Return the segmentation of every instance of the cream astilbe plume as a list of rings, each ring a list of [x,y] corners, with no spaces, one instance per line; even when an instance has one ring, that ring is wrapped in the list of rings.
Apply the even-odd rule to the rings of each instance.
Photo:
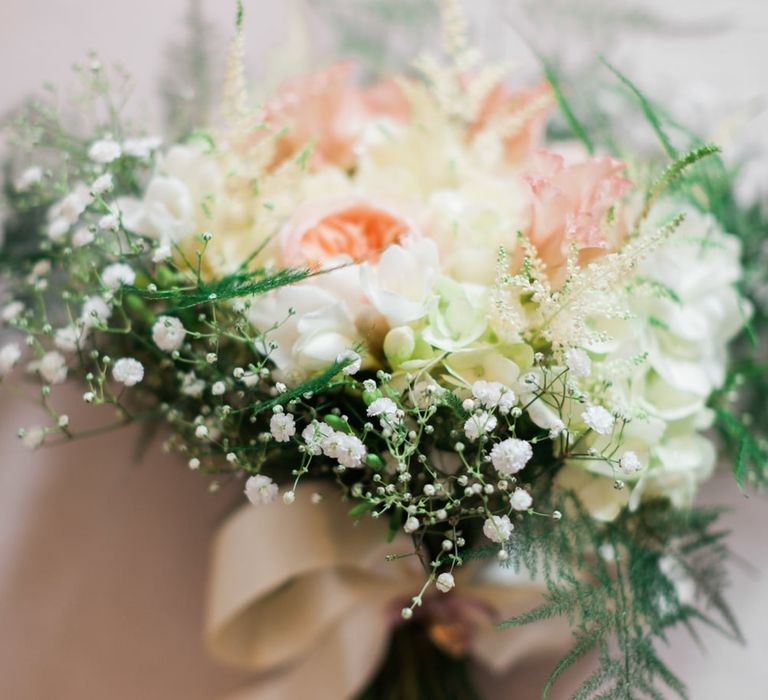
[[[414,66],[424,77],[434,97],[446,114],[465,123],[474,121],[488,96],[508,72],[509,66],[490,64],[483,64],[481,52],[468,43],[468,23],[459,0],[441,0],[440,5],[443,50],[450,60],[447,66],[432,54],[424,53],[415,60]]]
[[[247,104],[248,98],[245,79],[244,58],[244,43],[242,33],[244,10],[242,0],[238,0],[237,8],[236,31],[230,43],[227,58],[227,63],[224,86],[224,114],[231,129],[235,132],[241,132],[245,129],[249,119]]]
[[[520,295],[529,299],[532,307],[529,311],[527,339],[532,343],[545,340],[556,353],[570,347],[582,347],[611,340],[606,332],[592,328],[590,322],[596,319],[628,318],[630,313],[627,301],[626,281],[642,259],[670,236],[684,220],[682,213],[665,226],[635,233],[619,251],[607,255],[584,266],[578,265],[578,250],[572,248],[567,260],[567,277],[559,289],[554,288],[546,273],[546,267],[532,243],[525,236],[521,236],[521,243],[525,256],[522,273],[497,280],[497,294],[509,295],[511,287],[517,287]],[[510,317],[501,312],[502,327],[519,328],[519,320],[514,314]]]

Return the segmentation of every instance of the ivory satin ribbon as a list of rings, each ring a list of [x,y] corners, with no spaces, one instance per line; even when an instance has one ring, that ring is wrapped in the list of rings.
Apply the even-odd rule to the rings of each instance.
[[[393,626],[404,623],[398,613],[422,587],[426,576],[415,556],[386,561],[386,555],[412,553],[413,543],[403,534],[387,545],[385,523],[366,517],[353,522],[332,484],[304,483],[290,507],[279,501],[265,506],[244,506],[225,522],[214,540],[207,621],[207,640],[212,654],[223,662],[258,674],[253,685],[229,696],[226,700],[292,700],[311,697],[317,700],[343,700],[355,697],[371,680],[383,658]],[[436,592],[424,600],[450,619],[452,609],[462,611],[462,623],[472,618],[467,653],[493,671],[500,671],[527,656],[562,646],[567,627],[559,619],[500,632],[493,624],[534,607],[541,599],[541,586],[529,582],[499,583],[482,575],[486,567],[468,566],[455,569],[456,587],[449,595]],[[322,494],[319,504],[309,500],[312,493]]]

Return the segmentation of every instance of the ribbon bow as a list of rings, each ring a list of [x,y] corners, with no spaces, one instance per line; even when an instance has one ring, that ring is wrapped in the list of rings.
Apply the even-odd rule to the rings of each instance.
[[[244,506],[224,523],[214,541],[206,635],[213,655],[230,665],[260,674],[253,685],[229,696],[226,700],[283,700],[311,697],[321,700],[345,700],[363,690],[382,662],[393,626],[403,623],[399,611],[424,584],[425,574],[415,556],[387,560],[385,555],[412,552],[412,541],[403,534],[387,545],[384,524],[369,517],[353,523],[347,514],[347,507],[328,484],[319,483],[303,487],[290,507],[278,502],[263,506]],[[435,593],[424,600],[434,624],[429,632],[433,641],[449,651],[466,652],[496,673],[522,658],[562,644],[562,624],[557,621],[501,631],[494,624],[532,608],[541,598],[541,586],[528,582],[502,583],[484,575],[488,567],[466,566],[455,569],[457,588],[448,594]],[[319,493],[322,500],[311,502],[309,493]]]

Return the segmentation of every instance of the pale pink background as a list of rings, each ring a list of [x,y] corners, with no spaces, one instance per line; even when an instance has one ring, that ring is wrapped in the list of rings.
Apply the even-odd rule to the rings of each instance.
[[[0,697],[15,700],[165,699],[204,700],[243,683],[244,677],[215,666],[204,654],[201,632],[208,541],[214,526],[238,496],[230,490],[213,497],[207,494],[205,481],[188,473],[178,459],[165,457],[155,443],[141,463],[132,459],[138,431],[132,430],[30,455],[14,438],[16,428],[39,420],[15,385],[0,388]],[[0,111],[8,109],[44,80],[67,84],[70,64],[83,58],[86,49],[95,48],[105,63],[120,59],[137,79],[133,112],[158,119],[155,81],[168,40],[179,36],[184,0],[2,0],[0,7]],[[705,655],[683,634],[674,634],[667,658],[689,683],[693,700],[764,700],[768,695],[768,545],[768,502],[742,498],[727,475],[708,484],[702,498],[706,502],[728,504],[738,510],[724,519],[735,531],[732,547],[752,568],[734,566],[731,596],[749,643],[746,650],[705,632]],[[612,53],[647,81],[672,75],[683,91],[697,85],[710,85],[703,93],[741,105],[767,96],[768,18],[763,0],[711,0],[707,3],[679,0],[673,5],[655,0],[640,6],[660,8],[681,17],[729,19],[731,30],[703,36],[645,35],[619,38]],[[251,75],[263,72],[265,53],[286,39],[288,2],[250,1],[247,29]],[[533,660],[497,686],[499,697],[535,700],[547,662]],[[209,0],[202,4],[223,42],[228,34],[233,3]],[[499,32],[488,10],[516,11],[517,4],[496,0],[478,9],[482,31]],[[525,57],[523,43],[510,34],[506,50]],[[75,389],[64,400],[73,416],[81,407]],[[765,116],[752,121],[748,129],[759,137]],[[559,698],[568,697],[566,682]]]

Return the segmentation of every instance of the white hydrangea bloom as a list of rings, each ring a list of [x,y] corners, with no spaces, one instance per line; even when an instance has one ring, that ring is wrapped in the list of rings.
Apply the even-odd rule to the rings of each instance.
[[[521,488],[516,488],[510,498],[510,504],[513,509],[517,511],[527,511],[532,506],[533,500],[529,492]]]
[[[152,327],[152,337],[157,347],[166,352],[172,352],[180,349],[183,344],[186,335],[186,331],[181,321],[177,317],[164,316],[160,316]]]
[[[295,420],[293,415],[289,413],[274,413],[270,420],[270,433],[277,442],[288,442],[292,436],[296,434]]]
[[[491,460],[494,467],[499,473],[507,476],[517,473],[523,469],[531,458],[533,454],[533,450],[531,444],[527,441],[515,438],[508,438],[493,447],[490,454]]]
[[[435,583],[437,590],[443,593],[447,593],[455,587],[455,580],[452,574],[448,572],[442,572],[437,578]]]
[[[278,494],[278,486],[268,477],[261,474],[257,474],[248,478],[245,484],[244,492],[249,501],[255,505],[265,505],[275,501]]]
[[[487,412],[481,412],[471,416],[464,422],[464,432],[466,436],[471,442],[475,442],[481,435],[486,435],[492,432],[496,427],[498,422],[496,418]]]
[[[589,428],[601,435],[608,435],[613,429],[615,420],[611,413],[601,406],[589,406],[581,415],[582,419]]]
[[[104,139],[95,142],[91,145],[88,151],[88,157],[96,163],[105,164],[110,163],[120,157],[122,153],[121,145],[112,139]]]
[[[61,384],[66,380],[68,369],[64,356],[57,351],[52,351],[45,354],[41,359],[38,366],[38,370],[45,381],[51,384]]]
[[[144,376],[144,367],[142,363],[132,358],[121,358],[116,361],[112,370],[113,378],[117,381],[129,387],[134,386],[142,381]]]
[[[7,375],[20,360],[22,355],[21,349],[17,343],[9,343],[0,348],[0,377]]]
[[[483,528],[483,534],[491,541],[499,544],[509,540],[514,529],[514,527],[507,515],[498,516],[494,515],[484,521]]]
[[[592,370],[592,363],[588,354],[583,350],[576,348],[570,348],[565,354],[565,362],[572,376],[577,377],[586,377],[590,375]]]
[[[82,308],[81,319],[86,328],[93,328],[107,323],[112,314],[112,309],[102,297],[88,297],[84,303]]]
[[[136,273],[129,265],[122,263],[115,263],[108,266],[102,271],[101,278],[105,285],[111,289],[115,290],[123,286],[129,286],[134,284],[136,277]]]

